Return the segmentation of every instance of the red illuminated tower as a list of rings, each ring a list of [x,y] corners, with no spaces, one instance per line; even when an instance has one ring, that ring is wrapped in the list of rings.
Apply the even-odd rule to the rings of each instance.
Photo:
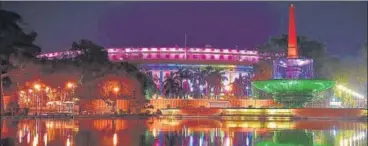
[[[289,10],[289,22],[288,39],[288,58],[297,58],[299,57],[298,53],[297,36],[296,32],[295,15],[295,8],[293,4],[291,4]]]

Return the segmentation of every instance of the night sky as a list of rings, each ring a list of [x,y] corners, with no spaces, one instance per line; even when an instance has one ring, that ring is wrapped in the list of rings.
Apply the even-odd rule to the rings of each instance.
[[[288,7],[291,2],[3,2],[3,8],[14,11],[23,16],[24,21],[27,25],[27,29],[36,31],[39,35],[35,43],[42,47],[44,52],[49,52],[69,49],[73,41],[81,39],[88,39],[106,47],[151,47],[155,46],[170,47],[177,45],[184,46],[184,33],[188,34],[188,41],[187,46],[194,47],[203,47],[207,44],[217,47],[234,48],[252,48],[265,42],[271,37],[287,32],[288,22]],[[296,7],[297,27],[298,35],[303,35],[324,43],[329,54],[343,57],[355,55],[367,40],[367,2],[311,2],[294,2]]]

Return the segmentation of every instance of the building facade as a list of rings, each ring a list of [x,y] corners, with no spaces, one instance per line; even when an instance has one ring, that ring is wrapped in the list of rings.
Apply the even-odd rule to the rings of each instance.
[[[226,90],[231,90],[231,86],[235,81],[237,79],[246,80],[241,89],[245,97],[248,97],[252,95],[251,90],[251,85],[250,80],[254,74],[254,69],[253,65],[257,63],[261,60],[268,60],[275,57],[284,56],[284,53],[271,54],[273,53],[261,53],[255,50],[224,49],[214,48],[180,48],[176,47],[168,48],[159,48],[153,47],[151,48],[111,48],[107,49],[109,60],[113,62],[120,62],[125,61],[138,64],[141,69],[150,74],[156,85],[158,90],[162,92],[165,80],[167,77],[181,69],[188,69],[193,71],[200,70],[210,67],[216,69],[221,70],[223,78],[220,91],[222,96]],[[67,51],[63,52],[47,53],[37,56],[40,58],[55,59],[72,58],[81,53],[76,51]],[[182,81],[182,86],[187,88],[190,92],[193,92],[193,80],[187,80]],[[208,84],[204,84],[199,87],[202,93],[208,92],[212,94],[214,89],[207,89]]]

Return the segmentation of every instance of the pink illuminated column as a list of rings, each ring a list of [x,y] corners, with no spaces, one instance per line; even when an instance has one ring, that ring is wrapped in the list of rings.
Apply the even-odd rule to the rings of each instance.
[[[293,4],[292,3],[289,9],[289,22],[288,39],[288,58],[297,58],[299,57],[298,53],[297,38],[296,30],[295,17],[295,8]]]

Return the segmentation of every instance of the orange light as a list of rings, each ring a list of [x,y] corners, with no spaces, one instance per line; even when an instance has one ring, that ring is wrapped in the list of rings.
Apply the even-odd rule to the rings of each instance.
[[[46,87],[45,90],[47,92],[49,92],[50,88],[48,87]]]
[[[28,92],[31,93],[34,91],[31,89],[29,89]]]
[[[120,89],[121,88],[115,87],[113,89],[114,92],[118,92]]]
[[[41,89],[41,85],[39,84],[35,84],[34,86],[34,90],[35,89],[39,91]]]
[[[67,83],[67,88],[73,88],[74,86],[74,84],[70,82]]]

